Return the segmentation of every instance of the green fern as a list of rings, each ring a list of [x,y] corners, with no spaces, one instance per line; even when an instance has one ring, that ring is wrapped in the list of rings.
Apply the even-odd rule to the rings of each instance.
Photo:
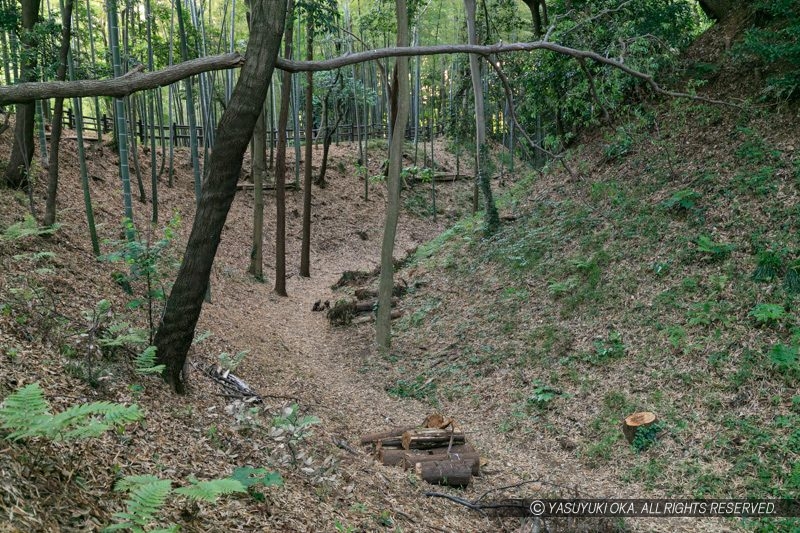
[[[243,493],[247,491],[244,485],[238,480],[229,478],[217,479],[206,481],[202,481],[192,480],[192,485],[175,489],[175,493],[189,497],[191,499],[213,503],[221,495],[233,493]]]
[[[129,476],[117,482],[115,490],[121,492],[128,492],[129,497],[126,503],[126,511],[117,513],[113,515],[118,522],[104,529],[107,531],[113,531],[125,529],[129,529],[136,533],[145,532],[144,528],[154,521],[157,513],[161,510],[167,498],[172,491],[172,484],[170,480],[162,480],[155,477],[156,476]],[[176,526],[160,531],[177,531]]]
[[[0,408],[0,427],[11,431],[5,438],[13,440],[42,437],[52,440],[73,440],[96,437],[113,428],[140,420],[144,416],[137,405],[126,406],[105,401],[78,405],[71,407],[60,413],[53,415],[38,383],[34,383],[23,388],[7,397]]]
[[[135,366],[135,370],[137,374],[145,375],[154,374],[160,374],[165,370],[165,365],[161,364],[156,364],[156,346],[150,346],[135,358],[134,362]]]
[[[3,234],[3,240],[12,241],[23,239],[32,236],[38,236],[51,235],[57,231],[61,224],[55,224],[48,227],[40,227],[35,218],[31,215],[26,215],[23,221],[18,222],[8,227]]]

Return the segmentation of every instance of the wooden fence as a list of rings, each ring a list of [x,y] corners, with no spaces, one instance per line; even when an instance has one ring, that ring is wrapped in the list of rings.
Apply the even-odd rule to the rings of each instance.
[[[387,138],[387,127],[382,124],[371,124],[369,125],[339,125],[334,135],[333,141],[337,143],[344,141],[354,141],[364,137],[365,133],[368,139]],[[154,125],[154,136],[157,141],[166,140],[171,140],[174,146],[189,146],[190,134],[190,126],[174,123],[164,126]],[[83,120],[83,131],[95,132],[97,136],[98,126],[104,134],[112,132],[113,126],[113,119],[103,114],[99,120],[95,117],[84,115]],[[139,119],[132,125],[130,121],[126,121],[129,134],[136,135],[142,144],[148,142],[150,137],[150,124]],[[76,125],[76,118],[73,110],[67,109],[64,118],[64,128],[75,129]],[[276,145],[278,134],[277,130],[267,130],[267,142]],[[202,146],[204,139],[204,128],[197,125],[196,132],[198,143]],[[420,127],[419,134],[421,139],[429,138],[429,127]],[[287,128],[286,135],[288,143],[292,143],[295,139],[294,130]],[[305,130],[301,129],[298,133],[299,143],[305,143]],[[413,127],[409,126],[406,130],[406,137],[410,139],[414,136]],[[317,139],[321,128],[314,128],[312,138]],[[443,125],[438,125],[435,134],[439,135],[443,133]]]

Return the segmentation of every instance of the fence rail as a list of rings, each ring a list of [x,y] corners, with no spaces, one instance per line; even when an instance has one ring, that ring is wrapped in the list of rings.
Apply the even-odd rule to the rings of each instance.
[[[369,125],[339,125],[334,135],[333,141],[337,143],[344,141],[355,141],[365,136],[369,139],[382,138],[387,138],[387,127],[382,124],[371,124]],[[171,140],[174,146],[190,146],[190,126],[173,122],[171,125],[154,125],[154,136],[157,141],[166,141]],[[83,130],[97,133],[101,128],[103,134],[110,133],[113,128],[113,119],[104,114],[100,118],[84,115],[83,120]],[[150,124],[145,121],[139,120],[132,124],[126,120],[129,134],[136,135],[142,144],[150,140]],[[75,129],[78,121],[72,109],[68,109],[64,117],[64,128]],[[277,145],[278,131],[273,129],[267,131],[267,142],[273,146]],[[196,134],[198,143],[202,145],[204,141],[204,129],[200,126],[196,126]],[[429,139],[430,127],[419,127],[419,135],[421,139]],[[287,142],[293,142],[295,138],[295,130],[287,128],[286,133]],[[299,142],[305,143],[305,130],[301,129],[298,133]],[[414,138],[413,127],[406,128],[406,138]],[[312,138],[317,139],[321,128],[313,128]],[[437,125],[435,134],[439,135],[443,133],[443,125]]]

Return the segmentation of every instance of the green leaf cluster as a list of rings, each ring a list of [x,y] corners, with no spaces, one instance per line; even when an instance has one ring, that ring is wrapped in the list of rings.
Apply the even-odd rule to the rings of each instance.
[[[53,441],[82,439],[96,437],[111,429],[141,420],[143,415],[137,405],[126,406],[106,401],[87,403],[71,407],[60,413],[52,414],[49,405],[38,383],[33,383],[24,387],[8,396],[0,408],[0,422],[2,429],[10,431],[6,438],[12,440],[19,440],[40,437]]]

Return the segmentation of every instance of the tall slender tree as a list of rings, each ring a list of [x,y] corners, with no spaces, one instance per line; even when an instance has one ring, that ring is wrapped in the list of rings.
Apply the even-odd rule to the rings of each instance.
[[[280,296],[288,296],[286,288],[286,217],[285,194],[287,130],[290,95],[292,91],[292,74],[285,70],[282,74],[280,109],[278,118],[275,175],[276,222],[275,292]],[[292,59],[293,22],[286,25],[284,41],[284,57]],[[294,0],[288,0],[288,18],[292,20],[294,9]]]
[[[398,57],[395,66],[394,86],[392,108],[397,110],[389,116],[395,133],[392,137],[390,147],[388,186],[388,198],[381,254],[381,266],[376,323],[376,343],[382,349],[389,349],[391,342],[391,327],[390,318],[394,271],[393,258],[395,239],[400,207],[400,179],[404,138],[409,110],[409,61],[407,57]],[[408,46],[408,12],[406,0],[396,0],[397,30],[397,47]]]
[[[476,166],[477,174],[476,178],[478,187],[483,195],[485,206],[485,220],[487,231],[492,233],[499,225],[499,217],[492,193],[490,181],[486,166],[488,155],[488,149],[486,143],[486,130],[485,111],[480,58],[475,54],[470,54],[469,58],[471,79],[474,98],[476,133],[475,137],[476,147]],[[466,13],[469,44],[477,44],[477,35],[475,23],[476,0],[464,0]]]

